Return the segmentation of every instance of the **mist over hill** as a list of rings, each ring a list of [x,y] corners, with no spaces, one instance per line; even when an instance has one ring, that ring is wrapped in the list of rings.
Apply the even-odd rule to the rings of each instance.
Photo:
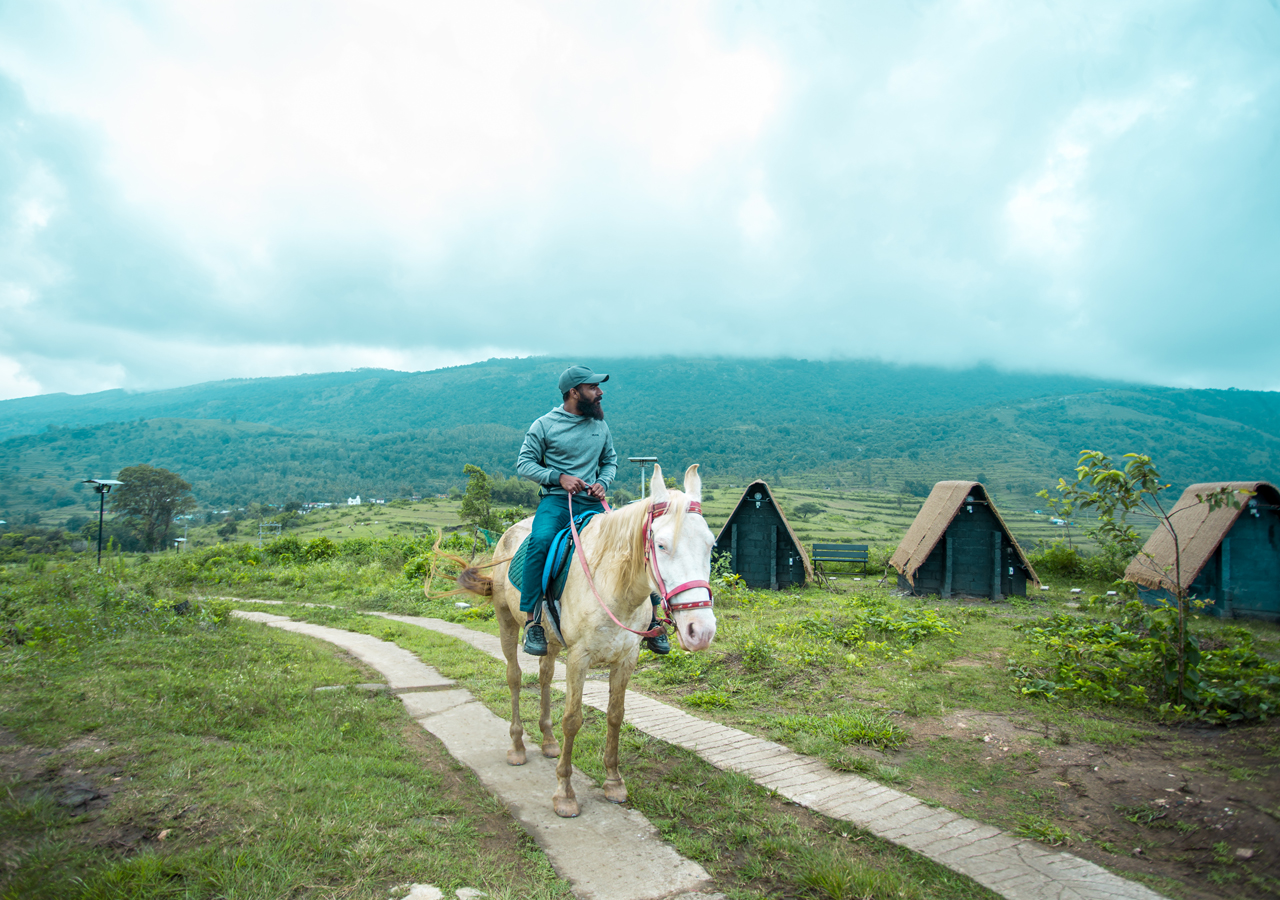
[[[1232,478],[1275,478],[1280,469],[1280,394],[1268,392],[1181,390],[1066,376],[1024,375],[983,368],[957,371],[866,362],[663,358],[610,360],[596,367],[611,374],[604,403],[620,456],[657,455],[668,472],[699,461],[710,481],[809,474],[814,483],[899,488],[909,480],[983,476],[999,492],[1028,495],[1069,473],[1079,448],[1149,452],[1174,483]],[[147,393],[112,391],[82,396],[52,395],[0,401],[0,475],[9,483],[0,510],[57,510],[83,506],[86,496],[73,482],[144,462],[181,472],[205,506],[282,501],[438,493],[461,482],[465,462],[509,475],[527,424],[559,402],[555,378],[572,359],[505,359],[420,373],[375,370],[218,382]]]

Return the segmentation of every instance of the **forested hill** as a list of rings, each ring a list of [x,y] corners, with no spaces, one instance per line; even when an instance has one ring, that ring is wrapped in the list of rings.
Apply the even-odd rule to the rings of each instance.
[[[491,423],[524,429],[530,421],[560,402],[555,383],[560,372],[574,360],[504,359],[419,373],[366,369],[351,372],[215,382],[162,391],[133,393],[118,390],[80,396],[59,394],[0,401],[0,438],[43,430],[47,425],[69,426],[159,418],[208,419],[268,424],[286,430],[370,435]],[[749,424],[794,425],[825,417],[839,423],[904,416],[922,416],[1025,399],[1094,391],[1122,384],[1068,376],[1008,375],[987,368],[953,372],[935,368],[894,366],[873,362],[809,362],[801,360],[711,360],[660,358],[590,361],[597,369],[612,376],[605,388],[609,420],[645,431],[662,430],[670,422],[709,421],[717,425]]]
[[[620,455],[657,455],[669,472],[700,461],[709,479],[729,481],[810,473],[815,482],[900,489],[909,482],[982,476],[999,493],[1029,495],[1069,472],[1079,448],[1150,452],[1175,484],[1234,478],[1276,479],[1280,472],[1280,393],[1179,390],[1070,377],[1008,374],[989,369],[953,371],[862,362],[809,362],[797,360],[699,360],[669,358],[612,360],[597,366],[611,375],[604,402]],[[56,395],[0,402],[0,473],[11,487],[0,505],[11,510],[80,504],[75,478],[112,474],[124,466],[145,462],[179,471],[192,482],[201,503],[222,506],[238,503],[435,493],[462,482],[465,462],[510,474],[523,431],[531,420],[560,402],[554,383],[566,360],[499,360],[420,374],[365,370],[345,373],[220,382],[152,393],[107,392],[79,397]]]

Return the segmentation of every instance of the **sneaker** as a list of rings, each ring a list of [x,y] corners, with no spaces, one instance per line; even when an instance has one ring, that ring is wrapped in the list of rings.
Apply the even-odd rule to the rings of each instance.
[[[547,655],[548,647],[543,625],[531,624],[526,627],[523,645],[524,651],[528,654],[541,657]]]
[[[643,642],[646,648],[650,650],[657,655],[666,655],[670,653],[671,647],[665,630],[653,637],[644,638]],[[649,628],[651,630],[658,627],[659,624],[655,616],[651,621]]]

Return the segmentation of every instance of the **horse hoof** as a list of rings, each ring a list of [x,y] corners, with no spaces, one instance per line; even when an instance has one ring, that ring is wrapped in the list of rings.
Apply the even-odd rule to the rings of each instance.
[[[561,751],[560,745],[556,741],[542,744],[542,753],[545,758],[559,758]]]
[[[606,799],[611,802],[620,804],[626,802],[627,798],[627,790],[624,782],[620,779],[617,781],[606,781],[604,785],[604,794]]]
[[[518,750],[512,749],[508,751],[507,758],[508,764],[512,766],[523,766],[526,762],[526,752],[522,749]]]
[[[557,797],[553,799],[554,810],[557,816],[564,818],[570,818],[577,817],[580,812],[579,805],[576,799]]]

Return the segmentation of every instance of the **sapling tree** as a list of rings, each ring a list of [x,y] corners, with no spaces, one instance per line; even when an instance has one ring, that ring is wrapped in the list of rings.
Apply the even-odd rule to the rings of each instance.
[[[460,508],[459,516],[461,520],[480,528],[492,531],[500,530],[500,521],[492,508],[491,493],[491,479],[481,468],[472,464],[465,464],[464,472],[469,478]]]
[[[1195,692],[1188,689],[1189,672],[1199,663],[1199,643],[1186,632],[1191,602],[1190,591],[1182,576],[1182,551],[1178,534],[1179,517],[1192,507],[1178,508],[1166,503],[1162,495],[1171,485],[1162,481],[1150,456],[1133,453],[1125,454],[1123,467],[1117,468],[1112,458],[1099,451],[1083,450],[1080,454],[1074,483],[1059,480],[1060,503],[1055,507],[1064,517],[1078,510],[1094,510],[1098,518],[1094,531],[1100,542],[1110,543],[1150,571],[1156,582],[1176,600],[1175,666],[1173,671],[1166,670],[1166,684],[1171,688],[1175,702],[1195,699]],[[1149,519],[1170,537],[1173,548],[1173,565],[1166,568],[1143,549],[1141,535],[1128,520],[1130,516]],[[1196,495],[1197,503],[1209,503],[1212,510],[1228,505],[1238,508],[1239,501],[1231,488],[1223,487],[1204,495]]]

